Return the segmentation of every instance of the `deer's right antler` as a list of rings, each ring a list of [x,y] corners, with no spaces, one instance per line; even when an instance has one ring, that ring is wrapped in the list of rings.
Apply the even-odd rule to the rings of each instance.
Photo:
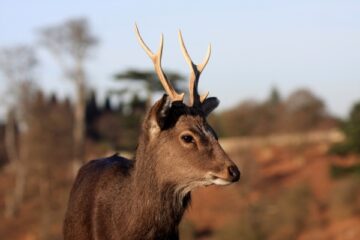
[[[140,34],[139,30],[136,24],[135,25],[135,29],[138,40],[140,44],[147,54],[150,57],[154,64],[155,70],[160,80],[160,81],[169,97],[171,98],[172,102],[179,101],[183,101],[184,95],[184,93],[178,94],[172,86],[168,80],[163,70],[162,69],[161,63],[163,47],[163,35],[161,34],[160,44],[158,52],[154,54],[145,43],[142,38]]]

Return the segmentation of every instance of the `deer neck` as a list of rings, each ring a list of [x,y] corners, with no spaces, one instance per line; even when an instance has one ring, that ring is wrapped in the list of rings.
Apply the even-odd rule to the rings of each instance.
[[[145,221],[141,224],[150,224],[149,229],[158,229],[158,232],[172,234],[177,233],[178,225],[190,200],[190,193],[184,196],[180,196],[178,192],[176,183],[160,181],[156,174],[156,165],[157,159],[146,146],[139,144],[136,156],[135,165],[132,183],[132,193],[134,201],[133,211],[139,211],[132,216],[139,216],[138,221]]]

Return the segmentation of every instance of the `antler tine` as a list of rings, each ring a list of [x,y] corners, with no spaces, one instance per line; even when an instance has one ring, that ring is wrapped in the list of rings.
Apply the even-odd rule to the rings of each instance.
[[[182,52],[185,58],[185,59],[189,66],[191,71],[190,76],[189,86],[190,96],[190,105],[193,106],[203,102],[206,98],[208,96],[209,92],[206,93],[202,95],[199,95],[198,90],[198,86],[199,78],[203,70],[207,64],[210,58],[211,54],[211,45],[209,44],[208,48],[207,53],[202,63],[197,65],[193,63],[193,62],[185,46],[181,31],[179,29],[179,40]]]
[[[155,72],[156,72],[160,80],[160,81],[166,92],[170,97],[173,102],[178,101],[183,101],[184,95],[184,93],[178,94],[172,86],[168,80],[162,68],[161,63],[163,47],[163,34],[161,34],[159,50],[155,55],[146,44],[142,38],[140,34],[139,30],[136,24],[135,25],[135,30],[137,38],[140,44],[147,54],[151,59],[153,62],[155,68]]]

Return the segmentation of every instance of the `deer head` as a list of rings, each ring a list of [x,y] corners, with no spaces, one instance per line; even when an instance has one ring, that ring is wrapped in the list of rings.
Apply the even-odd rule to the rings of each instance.
[[[153,53],[143,40],[136,25],[135,28],[136,34],[141,46],[153,62],[157,74],[167,94],[157,101],[146,116],[143,126],[143,135],[139,147],[144,148],[140,151],[146,153],[147,161],[155,161],[155,170],[158,180],[162,182],[174,183],[183,194],[190,192],[194,187],[213,184],[218,185],[226,185],[239,180],[240,174],[239,170],[224,151],[218,142],[217,135],[207,122],[206,117],[218,106],[219,102],[217,98],[213,97],[207,98],[208,94],[200,95],[197,89],[200,75],[208,62],[211,54],[211,47],[209,46],[207,54],[203,63],[197,65],[193,63],[185,46],[181,32],[179,30],[179,40],[183,55],[191,70],[189,86],[189,104],[184,104],[184,93],[177,93],[168,80],[161,66],[161,62],[163,47],[163,37],[161,34],[160,46],[156,54]]]

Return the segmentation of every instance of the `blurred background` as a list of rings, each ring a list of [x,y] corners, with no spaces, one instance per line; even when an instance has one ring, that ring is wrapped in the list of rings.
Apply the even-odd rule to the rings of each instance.
[[[351,0],[285,1],[228,1],[220,3],[215,1],[105,1],[13,1],[0,1],[0,239],[62,239],[61,228],[70,189],[77,169],[89,160],[110,155],[116,152],[132,157],[136,147],[139,126],[148,108],[163,92],[153,71],[152,64],[137,42],[133,30],[136,21],[144,39],[153,50],[157,49],[161,32],[165,37],[163,67],[176,88],[186,90],[189,70],[182,56],[177,38],[177,30],[181,28],[188,49],[195,62],[200,62],[205,54],[207,45],[211,42],[213,49],[212,57],[200,80],[200,92],[209,90],[211,96],[217,96],[221,102],[219,109],[208,119],[219,135],[221,144],[243,171],[240,183],[225,187],[210,187],[194,191],[192,204],[181,224],[181,239],[280,239],[360,239],[360,2]]]

